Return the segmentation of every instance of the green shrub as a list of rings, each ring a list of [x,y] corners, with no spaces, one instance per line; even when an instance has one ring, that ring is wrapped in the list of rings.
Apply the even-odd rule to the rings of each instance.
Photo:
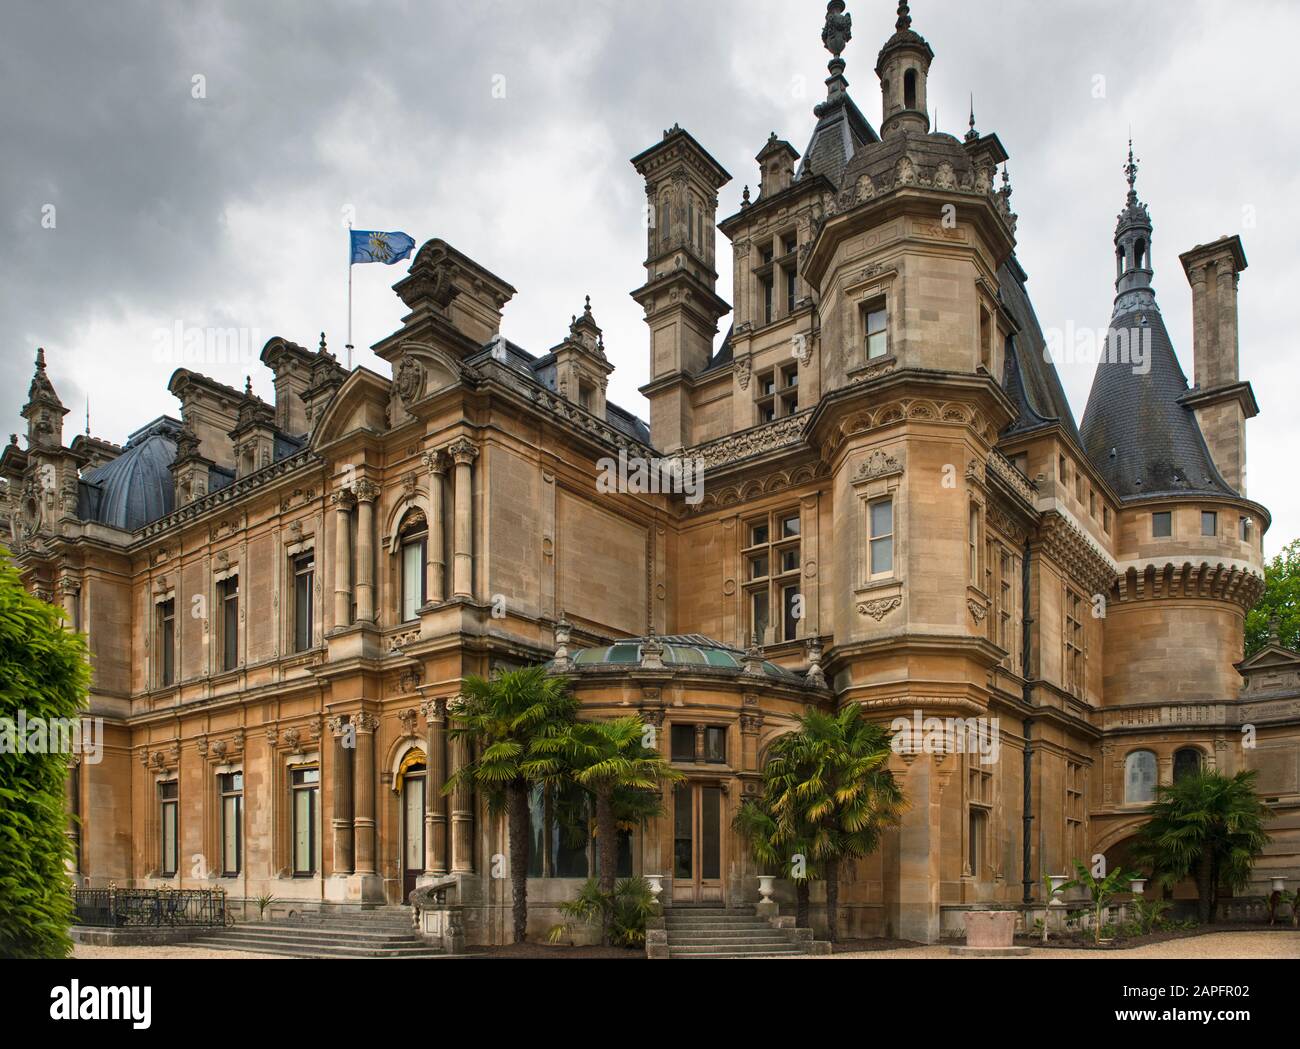
[[[0,829],[0,957],[19,958],[67,957],[71,950],[72,894],[66,865],[72,856],[64,794],[68,765],[67,753],[29,753],[19,746],[14,727],[22,710],[29,725],[37,718],[77,718],[83,709],[90,677],[83,639],[65,629],[60,610],[29,595],[4,550],[0,548],[0,720]]]
[[[559,908],[566,920],[552,927],[548,935],[549,942],[556,943],[571,933],[576,925],[583,924],[602,927],[604,918],[608,916],[611,945],[632,949],[644,948],[646,940],[646,927],[648,919],[655,913],[655,902],[648,883],[644,878],[631,878],[618,881],[612,895],[602,894],[598,879],[592,878],[585,883],[577,898],[560,904]]]

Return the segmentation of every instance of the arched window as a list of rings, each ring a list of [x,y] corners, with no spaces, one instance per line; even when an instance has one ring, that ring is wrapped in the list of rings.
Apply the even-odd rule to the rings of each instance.
[[[1197,748],[1191,747],[1179,749],[1174,755],[1173,768],[1173,778],[1175,783],[1186,776],[1198,774],[1201,770],[1202,762],[1201,752]]]
[[[915,69],[910,69],[905,73],[904,80],[904,107],[907,109],[915,109],[917,105],[917,73]]]
[[[411,622],[419,618],[419,609],[428,601],[425,589],[428,535],[426,518],[422,512],[413,509],[403,520],[399,530],[400,574],[400,604],[401,622]]]
[[[1136,244],[1135,253],[1135,268],[1141,269],[1146,267],[1146,243],[1145,239],[1139,239]]]
[[[1155,798],[1157,778],[1157,763],[1155,753],[1145,750],[1139,750],[1128,754],[1125,763],[1125,804],[1137,804],[1153,802]]]
[[[1125,252],[1123,247],[1119,246],[1116,250],[1117,270],[1117,279],[1123,275],[1125,267]]]

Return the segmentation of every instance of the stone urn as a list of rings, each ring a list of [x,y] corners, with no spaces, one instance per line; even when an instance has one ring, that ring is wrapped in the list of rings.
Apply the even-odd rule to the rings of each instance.
[[[1135,878],[1130,880],[1130,891],[1136,896],[1142,895],[1144,891],[1147,879],[1143,878]]]
[[[774,886],[775,876],[765,875],[758,876],[760,898],[765,902],[771,900],[774,892]]]
[[[1058,894],[1060,889],[1070,878],[1066,875],[1049,875],[1053,903],[1060,903]]]
[[[965,911],[966,947],[981,950],[1002,950],[1011,949],[1014,945],[1014,933],[1018,915],[1016,911],[980,910]]]
[[[1274,877],[1272,880],[1272,892],[1281,892],[1285,890],[1285,879],[1281,877]]]
[[[655,874],[653,875],[645,875],[645,879],[648,884],[650,893],[657,904],[663,889],[662,880],[663,876]]]

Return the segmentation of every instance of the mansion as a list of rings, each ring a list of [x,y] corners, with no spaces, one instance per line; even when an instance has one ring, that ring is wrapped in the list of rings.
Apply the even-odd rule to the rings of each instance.
[[[1042,900],[1042,877],[1100,853],[1121,864],[1158,786],[1193,768],[1256,769],[1274,835],[1248,894],[1266,895],[1271,877],[1300,878],[1300,655],[1274,643],[1243,663],[1244,616],[1261,595],[1268,510],[1246,496],[1246,424],[1259,410],[1239,367],[1236,296],[1247,256],[1233,235],[1181,255],[1194,300],[1193,382],[1181,370],[1153,287],[1152,220],[1130,151],[1115,237],[1115,272],[1079,276],[1117,284],[1110,343],[1127,351],[1101,361],[1083,420],[1074,420],[1029,296],[1002,141],[974,126],[961,138],[931,130],[926,91],[934,54],[904,4],[876,62],[882,119],[873,125],[850,95],[844,53],[853,31],[843,0],[831,0],[822,39],[833,57],[803,154],[775,133],[760,147],[756,177],[733,215],[717,215],[728,170],[677,124],[631,161],[649,206],[644,283],[632,293],[648,326],[648,423],[606,399],[613,361],[589,300],[551,347],[520,348],[500,333],[513,286],[440,238],[425,242],[393,290],[407,308],[400,327],[372,347],[392,375],[342,367],[325,341],[272,338],[260,354],[274,378],[274,403],[182,367],[169,377],[178,412],[143,424],[120,446],[85,433],[64,444],[57,356],[39,351],[18,437],[0,455],[0,532],[31,591],[59,605],[89,645],[94,673],[89,715],[104,722],[102,761],[77,761],[68,782],[79,885],[223,887],[235,902],[274,895],[277,911],[400,905],[432,885],[461,911],[470,943],[504,943],[511,936],[506,824],[476,791],[441,789],[470,754],[447,733],[464,677],[543,662],[569,677],[585,717],[642,716],[685,781],[664,795],[664,814],[621,836],[620,871],[662,877],[667,906],[753,904],[759,870],[730,825],[744,797],[758,792],[766,751],[806,708],[860,704],[874,719],[989,718],[999,742],[992,754],[906,749],[891,761],[908,803],[902,822],[840,885],[840,934],[931,941],[961,928],[964,908]],[[559,832],[560,798],[538,789],[534,803],[530,929],[540,936],[594,868],[594,844]],[[602,472],[619,459],[700,465],[701,492],[610,490]],[[731,303],[718,293],[719,267],[731,267]]]

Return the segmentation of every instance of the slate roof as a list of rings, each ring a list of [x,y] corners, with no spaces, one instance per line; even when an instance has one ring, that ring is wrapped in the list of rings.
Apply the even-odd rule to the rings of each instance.
[[[179,420],[164,415],[129,437],[121,455],[101,466],[82,475],[79,483],[78,516],[83,520],[95,521],[125,530],[134,530],[171,512],[174,507],[173,481],[169,468],[176,455],[176,437],[182,427]]]
[[[797,178],[803,178],[806,172],[827,177],[838,185],[845,167],[863,146],[881,141],[879,136],[849,96],[845,94],[840,101],[822,106],[820,116],[797,172]]]
[[[1003,436],[1014,436],[1051,425],[1059,425],[1082,446],[1083,442],[1057,371],[1046,351],[1046,343],[1027,289],[1028,276],[1013,255],[999,270],[1000,298],[1020,327],[1020,331],[1008,340],[1003,386],[1018,408],[1018,418],[1004,431]]]
[[[1111,330],[1150,330],[1150,370],[1138,375],[1131,364],[1100,362],[1097,369],[1082,426],[1083,444],[1090,457],[1121,498],[1134,499],[1165,495],[1237,495],[1216,469],[1193,411],[1178,401],[1189,389],[1158,307],[1141,306],[1118,315],[1111,321]]]
[[[507,339],[501,338],[498,343],[505,349],[504,359],[497,357],[498,361],[527,376],[552,392],[557,392],[557,382],[555,356],[552,352],[538,358]],[[626,436],[645,445],[650,446],[650,426],[631,412],[607,400],[605,422]],[[468,358],[466,363],[472,365],[492,358],[494,343],[488,343],[481,352]]]
[[[660,636],[652,639],[662,646],[661,661],[668,666],[691,667],[736,675],[743,670],[746,654],[741,650],[701,635],[691,635]],[[611,645],[577,650],[572,656],[573,664],[579,669],[605,669],[640,666],[642,658],[642,647],[651,638],[631,638],[618,641]],[[807,685],[804,676],[765,659],[762,663],[763,673],[774,680],[791,685]]]

